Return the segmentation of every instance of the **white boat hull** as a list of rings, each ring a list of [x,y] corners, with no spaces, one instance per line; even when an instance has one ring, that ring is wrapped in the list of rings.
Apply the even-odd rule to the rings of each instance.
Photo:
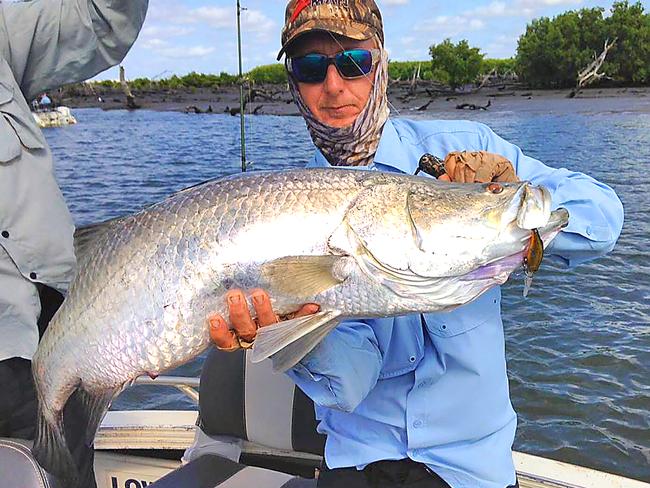
[[[143,488],[181,465],[180,460],[161,459],[160,452],[172,450],[180,453],[192,444],[196,429],[197,411],[116,411],[107,413],[96,438],[96,459],[95,468],[99,488]],[[587,468],[514,451],[513,456],[521,488],[650,488],[650,484]],[[283,456],[288,453],[265,448],[244,442],[243,452]],[[126,454],[109,452],[113,450],[131,450],[150,451],[153,457],[131,456]],[[313,455],[315,466],[319,457]]]

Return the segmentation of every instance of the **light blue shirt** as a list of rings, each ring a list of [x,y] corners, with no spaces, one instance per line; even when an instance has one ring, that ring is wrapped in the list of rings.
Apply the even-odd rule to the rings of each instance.
[[[325,458],[329,468],[356,466],[359,470],[373,461],[409,458],[426,464],[455,488],[503,488],[516,482],[511,450],[516,428],[516,415],[510,402],[506,369],[504,335],[500,312],[501,290],[496,286],[472,302],[449,312],[344,322],[328,335],[323,342],[288,373],[300,388],[315,401],[318,431],[327,435]],[[623,207],[612,189],[588,176],[565,169],[553,169],[523,154],[520,149],[504,140],[483,124],[464,121],[414,121],[394,118],[386,123],[373,165],[368,169],[414,174],[422,155],[428,152],[443,159],[451,151],[484,150],[505,156],[513,163],[519,178],[547,187],[553,196],[553,208],[562,206],[570,211],[570,223],[548,248],[547,253],[560,257],[569,267],[600,256],[612,249],[622,229]],[[325,167],[330,165],[318,151],[309,167]]]

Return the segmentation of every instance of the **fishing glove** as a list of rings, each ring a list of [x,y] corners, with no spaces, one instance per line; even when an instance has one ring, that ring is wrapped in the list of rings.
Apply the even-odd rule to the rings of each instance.
[[[500,155],[483,151],[456,151],[448,154],[444,161],[446,173],[453,182],[466,183],[505,182],[516,182],[520,181],[516,175],[513,164],[507,159]]]

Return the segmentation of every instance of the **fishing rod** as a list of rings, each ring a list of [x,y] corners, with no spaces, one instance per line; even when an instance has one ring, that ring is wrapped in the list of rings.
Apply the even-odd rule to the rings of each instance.
[[[247,168],[245,141],[245,127],[244,104],[244,94],[242,66],[242,55],[241,32],[241,21],[240,23],[241,11],[240,0],[237,0],[237,22],[238,44],[239,79],[240,91],[240,129],[241,133],[240,137],[241,141],[241,168],[242,172],[246,172]]]

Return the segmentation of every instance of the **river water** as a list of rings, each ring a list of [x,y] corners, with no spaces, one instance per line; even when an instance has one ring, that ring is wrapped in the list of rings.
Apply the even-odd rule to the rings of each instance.
[[[624,230],[615,250],[609,256],[567,271],[552,263],[544,263],[528,300],[521,297],[522,283],[510,281],[504,288],[503,313],[512,401],[520,417],[515,449],[650,481],[650,110],[621,110],[613,100],[598,108],[560,100],[541,104],[536,110],[494,109],[487,112],[464,112],[463,117],[487,123],[499,134],[550,166],[582,171],[614,187],[624,204],[626,212]],[[205,180],[239,171],[239,118],[222,115],[192,115],[147,111],[128,111],[75,110],[79,125],[45,131],[55,157],[57,177],[77,224],[86,224],[132,212],[171,193]],[[247,149],[255,170],[300,167],[310,158],[313,148],[301,118],[261,116],[247,118]],[[192,404],[173,389],[131,388],[113,404],[115,409],[192,408]],[[199,360],[180,369],[176,374],[199,375]],[[458,111],[433,114],[443,118],[459,117]]]

